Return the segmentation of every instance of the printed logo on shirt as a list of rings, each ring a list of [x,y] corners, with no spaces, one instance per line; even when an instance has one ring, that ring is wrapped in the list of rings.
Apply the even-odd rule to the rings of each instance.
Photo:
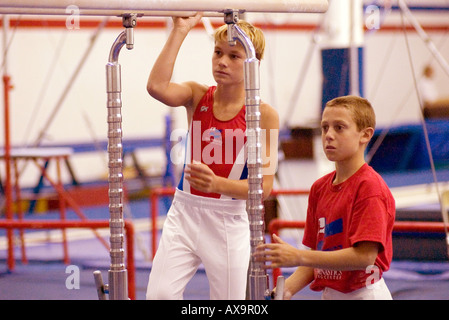
[[[324,217],[318,218],[319,228],[318,235],[323,234],[319,237],[321,238],[317,245],[317,250],[323,250],[324,238],[331,236],[336,235],[343,232],[343,221],[341,218],[326,224],[326,220]],[[316,268],[315,271],[315,279],[321,279],[337,281],[342,279],[342,271],[334,270],[320,269]],[[335,246],[324,249],[327,251],[338,250],[342,248],[342,245],[335,243]]]
[[[176,129],[170,135],[170,141],[175,142],[170,153],[170,158],[173,163],[180,164],[185,160],[182,153],[190,138],[191,144],[191,159],[201,162],[207,165],[212,164],[245,164],[247,160],[245,156],[239,156],[240,152],[246,145],[245,138],[249,135],[246,131],[239,128],[229,128],[220,130],[214,127],[202,131],[202,121],[194,120],[191,125],[191,131],[189,132],[184,129]],[[270,143],[270,149],[262,150],[262,157],[263,173],[271,175],[276,173],[277,167],[277,143]],[[279,129],[261,129],[260,136],[261,140],[259,142],[263,147],[268,138],[272,141],[276,141],[279,134]],[[203,105],[200,109],[207,108],[209,107]],[[201,148],[204,141],[206,143],[205,147]],[[251,155],[256,154],[253,151]]]
[[[319,233],[323,233],[324,235],[325,231],[325,218],[323,217],[318,219],[319,225]]]
[[[342,271],[336,270],[316,269],[315,270],[315,275],[316,279],[336,280],[341,280],[342,276]]]
[[[201,112],[207,112],[208,108],[207,106],[201,106],[200,111]]]
[[[215,127],[211,127],[210,129],[207,129],[203,135],[206,134],[211,138],[210,142],[213,143],[215,143],[221,145],[222,143],[222,137],[221,130],[220,130]]]
[[[325,226],[325,237],[331,236],[343,232],[343,222],[342,218],[340,218],[330,223]]]
[[[342,218],[333,221],[328,224],[326,224],[326,219],[323,217],[318,219],[319,225],[319,229],[318,234],[324,234],[324,236],[319,237],[321,238],[317,245],[317,250],[323,250],[324,239],[330,236],[336,235],[342,233],[343,231],[343,222]],[[325,249],[325,251],[329,251],[341,249],[343,245],[339,244],[336,244],[336,245]]]
[[[221,148],[223,144],[222,131],[216,128],[216,127],[212,127],[210,128],[205,130],[203,134],[203,141],[209,142],[209,144],[211,144]]]

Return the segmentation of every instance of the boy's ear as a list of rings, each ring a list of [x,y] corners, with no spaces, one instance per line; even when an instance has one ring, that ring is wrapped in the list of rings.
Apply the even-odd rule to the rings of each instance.
[[[370,141],[374,134],[374,129],[371,127],[369,127],[362,130],[361,144],[368,144],[369,140]]]

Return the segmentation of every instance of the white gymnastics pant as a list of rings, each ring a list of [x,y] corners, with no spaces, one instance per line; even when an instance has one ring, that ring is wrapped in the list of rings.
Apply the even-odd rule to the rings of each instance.
[[[209,282],[211,299],[227,300],[245,299],[247,278],[250,255],[250,242],[248,217],[246,210],[246,200],[216,199],[197,196],[176,189],[173,202],[167,215],[158,249],[153,262],[147,289],[147,299],[168,300],[182,299],[184,290],[187,284],[194,275],[201,263],[204,265]]]
[[[322,300],[392,300],[391,294],[383,278],[382,278],[369,287],[364,287],[349,293],[342,293],[330,288],[324,288],[322,296]]]

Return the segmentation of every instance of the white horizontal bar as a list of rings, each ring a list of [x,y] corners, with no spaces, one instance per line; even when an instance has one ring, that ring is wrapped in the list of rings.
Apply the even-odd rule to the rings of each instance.
[[[83,16],[120,16],[126,13],[133,13],[138,15],[136,16],[168,17],[177,16],[184,17],[188,17],[196,15],[196,11],[165,11],[143,10],[134,10],[130,11],[118,10],[102,10],[82,9],[84,10],[79,10],[79,14]],[[75,14],[72,10],[68,9],[36,8],[17,8],[1,7],[0,5],[0,14],[23,15],[71,15]],[[203,17],[223,17],[223,13],[215,12],[204,12]]]
[[[151,11],[180,11],[223,12],[228,9],[240,10],[242,12],[262,12],[285,13],[321,13],[326,11],[328,7],[328,0],[130,0],[126,1],[120,0],[1,0],[0,7],[7,10],[20,9],[23,14],[35,14],[34,12],[39,11],[39,14],[55,14],[55,9],[63,13],[70,6],[75,6],[80,10],[80,14],[86,13],[92,15],[120,15],[124,13],[151,13]],[[14,15],[14,12],[1,11],[6,14],[10,13]]]

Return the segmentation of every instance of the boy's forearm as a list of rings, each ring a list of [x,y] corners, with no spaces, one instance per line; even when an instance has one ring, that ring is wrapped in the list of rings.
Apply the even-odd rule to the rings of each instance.
[[[333,270],[339,270],[343,271],[350,270],[363,270],[368,266],[374,264],[378,250],[376,243],[367,242],[362,245],[339,250],[331,251],[305,250],[299,250],[297,265]]]
[[[218,177],[217,189],[217,193],[237,199],[246,200],[248,197],[248,184],[247,180],[233,180],[221,177]]]
[[[292,275],[285,280],[284,291],[284,299],[289,299],[295,294],[311,283],[314,278],[314,269],[307,267],[298,267]]]
[[[187,33],[177,29],[173,29],[170,34],[150,73],[147,84],[147,89],[150,94],[157,99],[159,94],[164,92],[170,83],[172,77],[176,59],[182,44],[187,35]]]
[[[218,188],[217,193],[223,194],[229,196],[233,198],[247,200],[248,198],[248,190],[249,188],[247,179],[243,180],[235,180],[227,179],[219,176],[219,183],[217,184]],[[263,176],[263,199],[267,198],[270,194],[272,189],[273,181],[273,176]]]
[[[334,270],[349,270],[364,269],[369,265],[374,263],[375,260],[371,261],[374,251],[370,253],[375,247],[375,243],[366,243],[361,246],[361,250],[356,247],[333,251],[302,250],[298,250],[298,259],[294,264],[300,265],[291,276],[286,279],[284,289],[284,298],[289,299],[295,294],[314,280],[314,268]]]

